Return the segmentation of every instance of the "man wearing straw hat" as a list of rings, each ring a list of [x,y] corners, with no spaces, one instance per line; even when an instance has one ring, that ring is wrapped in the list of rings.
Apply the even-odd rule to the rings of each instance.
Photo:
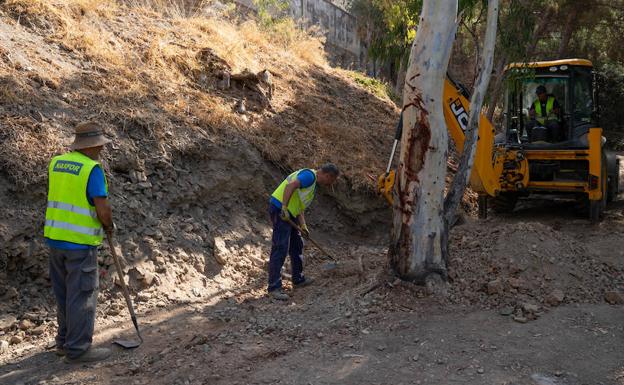
[[[49,262],[49,273],[53,290],[57,301],[58,332],[56,338],[56,354],[64,357],[65,363],[75,363],[99,361],[110,357],[111,349],[91,347],[94,328],[98,283],[97,248],[102,242],[105,229],[110,229],[113,225],[111,208],[108,202],[108,187],[99,159],[103,146],[110,142],[104,135],[102,126],[94,122],[85,122],[77,125],[75,129],[75,139],[71,147],[71,152],[52,158],[48,169],[49,185],[44,234],[51,251]]]

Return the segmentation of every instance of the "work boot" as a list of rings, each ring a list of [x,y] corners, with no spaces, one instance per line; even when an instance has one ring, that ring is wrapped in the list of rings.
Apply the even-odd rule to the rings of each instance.
[[[305,277],[303,281],[299,283],[292,285],[296,288],[300,288],[305,287],[311,285],[314,281],[315,280],[311,277]]]
[[[269,291],[269,296],[274,299],[277,300],[281,301],[285,301],[289,299],[289,295],[285,293],[281,290],[274,290],[270,292]]]
[[[75,358],[71,358],[65,355],[64,362],[69,364],[76,363],[84,363],[100,361],[107,359],[111,354],[111,350],[107,348],[89,348],[86,352],[79,356]]]
[[[56,347],[55,352],[56,355],[60,357],[62,357],[66,355],[66,351],[61,347]]]

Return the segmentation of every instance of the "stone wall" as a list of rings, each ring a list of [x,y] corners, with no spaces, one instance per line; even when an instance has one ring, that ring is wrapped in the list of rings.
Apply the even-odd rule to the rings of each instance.
[[[355,68],[360,69],[363,65],[365,48],[362,44],[357,33],[357,23],[356,18],[343,8],[328,0],[289,0],[290,4],[289,12],[292,17],[303,24],[307,28],[318,27],[326,37],[326,47],[331,61],[335,64],[345,68]],[[256,8],[252,0],[233,0],[238,4],[251,9]]]

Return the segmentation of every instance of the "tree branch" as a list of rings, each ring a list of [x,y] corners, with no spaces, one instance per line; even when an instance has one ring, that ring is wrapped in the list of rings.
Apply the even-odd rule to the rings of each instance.
[[[496,39],[496,35],[498,19],[499,0],[488,0],[487,26],[485,36],[482,59],[480,63],[480,69],[478,77],[473,88],[473,93],[471,99],[468,126],[465,133],[465,137],[463,152],[459,163],[458,170],[454,178],[444,203],[445,222],[448,227],[455,221],[457,208],[462,198],[471,173],[478,137],[479,120],[481,115],[481,109],[491,76]]]

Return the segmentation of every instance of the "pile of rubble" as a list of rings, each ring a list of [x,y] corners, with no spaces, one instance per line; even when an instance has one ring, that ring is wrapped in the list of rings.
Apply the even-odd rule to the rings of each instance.
[[[600,259],[594,250],[587,247],[570,235],[548,225],[537,222],[519,222],[493,226],[487,222],[461,226],[451,236],[449,269],[451,281],[449,299],[452,303],[470,305],[479,304],[489,308],[500,308],[502,314],[511,315],[520,322],[536,318],[543,309],[566,303],[620,303],[623,299],[617,290],[624,284],[624,272],[621,267]]]

